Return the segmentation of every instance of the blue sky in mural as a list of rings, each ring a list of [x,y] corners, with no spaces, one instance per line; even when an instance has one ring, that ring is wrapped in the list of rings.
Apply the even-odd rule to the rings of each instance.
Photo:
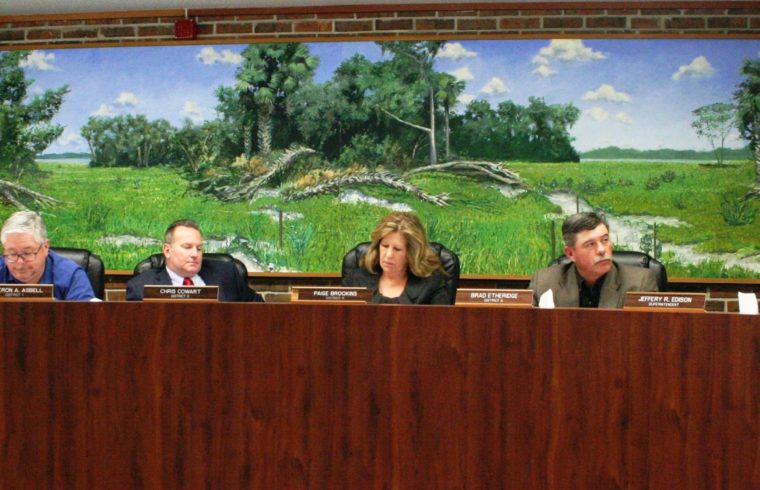
[[[760,56],[760,40],[530,40],[460,41],[447,43],[437,59],[436,69],[450,73],[467,83],[458,110],[475,97],[487,100],[494,106],[505,99],[526,105],[529,96],[542,96],[548,103],[573,104],[583,111],[580,120],[571,131],[580,152],[612,145],[642,149],[666,148],[687,149],[709,149],[707,142],[698,139],[690,126],[693,109],[716,102],[730,102],[733,91],[740,80],[739,68],[743,59]],[[38,91],[67,84],[72,89],[55,121],[66,128],[63,135],[47,152],[88,151],[78,131],[92,115],[145,114],[149,119],[164,118],[179,126],[186,117],[198,122],[215,117],[215,88],[232,84],[244,45],[215,45],[49,50],[32,52],[25,67],[28,76],[36,80],[31,90]],[[381,51],[374,42],[340,43],[309,43],[309,48],[320,60],[315,82],[328,80],[341,61],[359,53],[374,61],[381,59]],[[727,146],[738,147],[745,143],[733,136]]]

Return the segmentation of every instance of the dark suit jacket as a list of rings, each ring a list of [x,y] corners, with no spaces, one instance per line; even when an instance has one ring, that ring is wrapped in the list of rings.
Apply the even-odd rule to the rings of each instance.
[[[245,279],[236,274],[233,263],[210,261],[204,260],[199,274],[206,284],[219,286],[219,300],[229,302],[260,302],[264,299],[249,287]],[[171,279],[165,268],[148,270],[134,277],[127,282],[127,300],[143,300],[143,289],[145,285],[171,285]]]
[[[601,292],[599,304],[599,308],[623,308],[625,293],[631,291],[658,291],[656,275],[647,268],[624,266],[618,264],[613,261],[613,266],[607,274]],[[538,300],[542,294],[552,288],[555,306],[560,307],[579,307],[579,286],[574,263],[564,265],[558,264],[536,271],[531,280],[529,288],[534,291],[534,305],[538,305]]]
[[[406,286],[399,299],[399,304],[450,304],[449,294],[445,286],[445,279],[441,272],[435,271],[429,278],[420,278],[409,273]],[[378,289],[379,274],[371,274],[363,266],[350,270],[347,275],[342,278],[342,285],[348,287],[368,287],[372,292],[371,303],[379,303],[382,299]]]

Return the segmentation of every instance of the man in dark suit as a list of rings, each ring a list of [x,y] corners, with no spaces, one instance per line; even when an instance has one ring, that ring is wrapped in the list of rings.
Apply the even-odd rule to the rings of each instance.
[[[540,297],[551,289],[554,305],[561,307],[588,307],[619,308],[623,307],[626,291],[658,291],[656,275],[647,268],[623,266],[614,262],[607,223],[595,213],[579,213],[567,218],[562,228],[565,245],[565,254],[570,260],[570,264],[557,264],[538,270],[532,277],[529,288],[534,291],[534,304],[538,304]]]
[[[219,286],[219,301],[241,302],[262,301],[264,300],[248,286],[247,279],[236,273],[234,264],[216,261],[203,261],[203,242],[202,235],[197,224],[191,220],[180,220],[174,222],[167,228],[164,239],[163,252],[165,259],[165,267],[158,269],[151,269],[140,274],[127,282],[127,300],[143,300],[144,285],[156,285],[193,286],[214,285]]]

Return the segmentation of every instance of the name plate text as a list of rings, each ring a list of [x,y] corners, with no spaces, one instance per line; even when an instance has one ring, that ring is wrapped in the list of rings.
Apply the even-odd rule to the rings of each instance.
[[[667,309],[683,311],[704,311],[706,296],[704,293],[692,293],[638,292],[627,292],[623,309]]]
[[[457,289],[456,305],[481,305],[507,306],[520,307],[531,307],[533,303],[533,291],[525,289]]]
[[[219,286],[177,286],[155,285],[146,285],[144,288],[144,301],[185,301],[208,302],[218,302]]]
[[[358,287],[293,287],[292,292],[291,301],[296,302],[322,302],[367,303],[371,298],[372,294],[368,288]]]
[[[0,284],[0,300],[7,301],[51,301],[54,299],[53,292],[53,284]]]

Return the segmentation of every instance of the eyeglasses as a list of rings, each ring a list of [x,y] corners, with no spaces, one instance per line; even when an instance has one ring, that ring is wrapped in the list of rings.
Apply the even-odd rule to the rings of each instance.
[[[26,262],[36,257],[42,248],[42,243],[35,252],[27,252],[16,254],[3,254],[5,261],[9,263],[14,263],[21,259]]]

